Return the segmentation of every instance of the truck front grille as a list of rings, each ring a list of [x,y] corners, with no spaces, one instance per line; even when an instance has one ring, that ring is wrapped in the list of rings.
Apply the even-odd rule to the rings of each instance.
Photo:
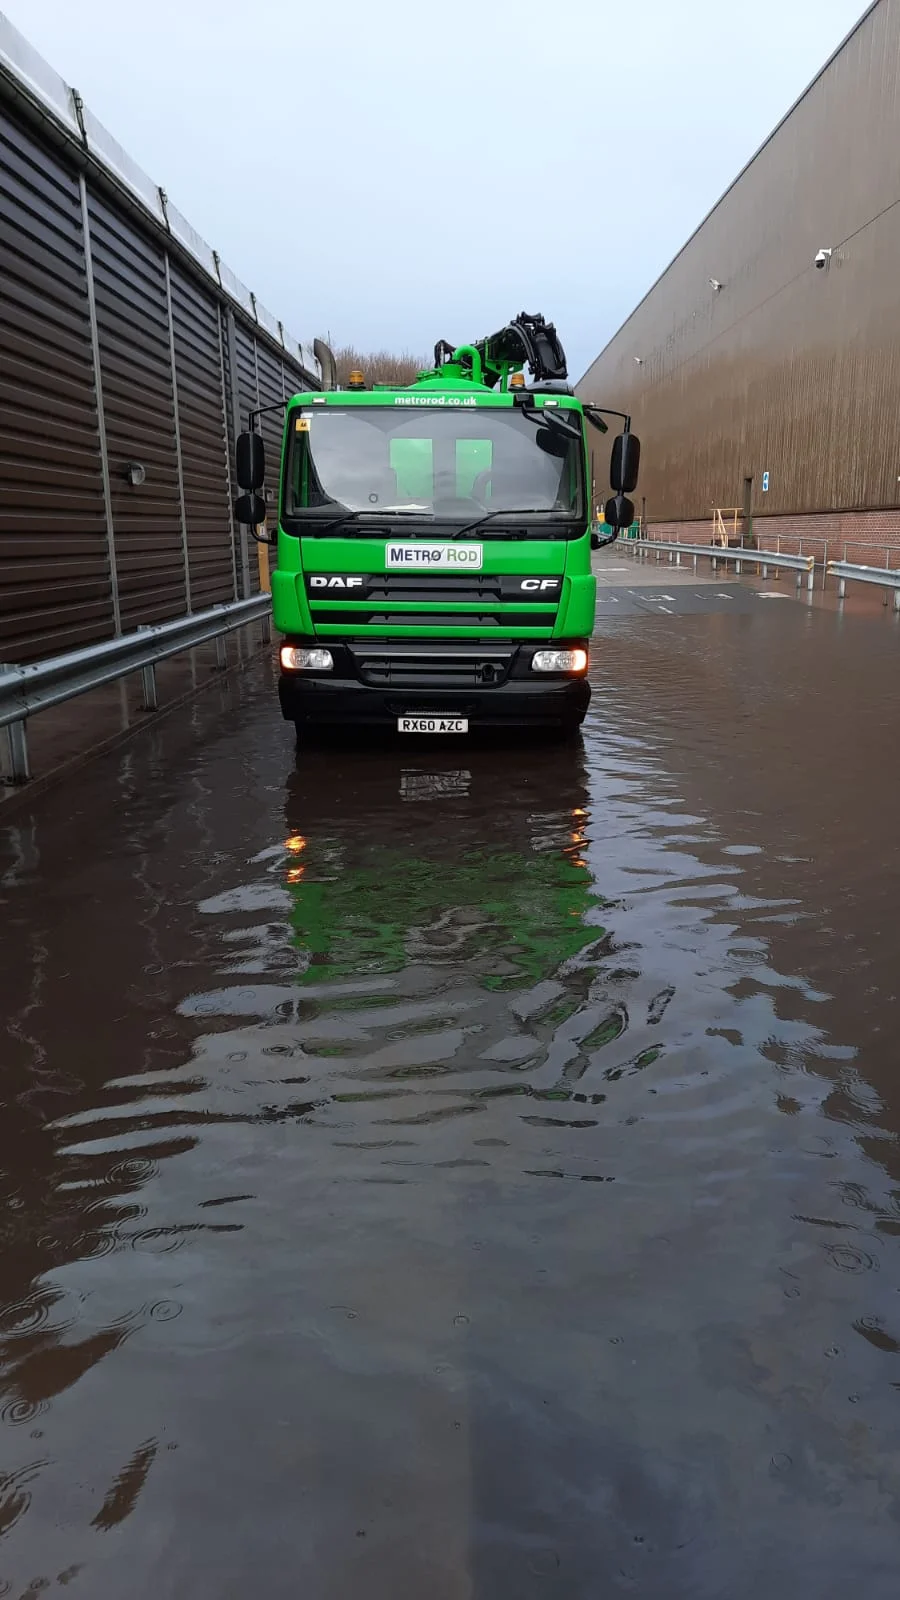
[[[514,604],[556,611],[562,594],[563,578],[559,576],[536,578],[527,575],[489,574],[474,572],[463,575],[438,572],[390,572],[379,575],[352,573],[324,573],[308,572],[305,577],[306,592],[312,604],[325,601],[368,601],[383,610],[395,602],[419,604],[440,603],[454,604],[481,603],[489,610],[497,606]]]
[[[529,628],[553,631],[564,585],[561,576],[539,578],[513,575],[390,572],[382,575],[312,572],[304,577],[312,617],[317,624],[354,628],[409,626],[419,628],[465,627],[480,631]],[[441,612],[417,609],[428,605],[441,605]],[[479,608],[468,611],[455,609],[466,605]]]
[[[363,628],[410,627],[436,629],[450,628],[508,632],[513,629],[540,629],[550,633],[556,620],[556,608],[545,610],[535,605],[527,611],[508,610],[494,613],[450,612],[417,612],[335,608],[327,611],[312,606],[312,616],[316,625],[340,626],[354,631]]]
[[[378,646],[351,645],[350,649],[360,680],[369,686],[398,689],[429,689],[490,688],[506,681],[515,652],[515,646],[493,646],[480,643],[439,646],[429,644],[405,646],[400,642]]]

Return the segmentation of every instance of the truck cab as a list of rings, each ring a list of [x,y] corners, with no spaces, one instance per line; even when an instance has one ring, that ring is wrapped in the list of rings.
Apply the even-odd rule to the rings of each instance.
[[[578,731],[590,700],[587,669],[597,587],[591,571],[592,517],[585,425],[606,426],[567,388],[563,353],[551,325],[524,317],[477,346],[436,346],[435,367],[405,389],[355,387],[296,394],[287,402],[278,498],[277,559],[272,575],[273,619],[281,635],[279,696],[284,717],[298,728],[353,723],[409,733],[466,733],[500,727],[543,728],[565,735]],[[253,431],[238,440],[239,517],[253,526],[261,517],[262,439]],[[634,513],[623,492],[636,476],[638,441],[626,430],[613,451],[614,498],[606,508],[613,535]],[[521,369],[527,361],[537,378],[529,387]]]

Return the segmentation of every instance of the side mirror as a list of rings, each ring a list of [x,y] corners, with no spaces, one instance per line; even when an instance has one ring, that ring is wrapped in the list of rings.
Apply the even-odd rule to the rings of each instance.
[[[582,426],[578,413],[572,410],[545,406],[539,413],[542,423],[552,429],[559,435],[566,438],[581,441],[583,436]]]
[[[640,459],[640,442],[637,436],[629,431],[616,437],[613,446],[610,471],[610,484],[617,496],[632,492],[637,485]]]
[[[234,503],[234,513],[237,521],[254,529],[265,522],[267,509],[266,504],[262,497],[256,493],[245,493],[236,499]]]
[[[599,550],[602,546],[602,542],[599,535],[593,530],[590,535],[590,546],[592,550]]]
[[[552,429],[557,436],[579,441],[583,438],[581,423],[577,413],[566,409],[551,407],[538,408],[531,401],[529,391],[517,391],[525,394],[527,400],[520,404],[528,420],[536,423],[543,429]]]
[[[588,404],[584,404],[583,409],[584,415],[591,424],[602,433],[608,432],[608,426],[598,409]]]
[[[617,494],[606,502],[604,509],[604,515],[607,525],[619,531],[630,526],[634,522],[635,510],[633,502],[621,494]]]
[[[535,441],[540,449],[545,453],[563,460],[568,454],[570,446],[568,436],[554,428],[539,427],[535,436]]]
[[[238,437],[236,443],[236,473],[238,486],[244,491],[252,493],[262,488],[265,478],[265,451],[263,439],[260,434],[253,432],[243,432]]]

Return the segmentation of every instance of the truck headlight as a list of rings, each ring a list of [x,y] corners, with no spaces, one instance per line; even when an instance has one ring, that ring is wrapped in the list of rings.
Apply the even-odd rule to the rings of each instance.
[[[280,652],[281,668],[286,671],[328,671],[333,669],[334,664],[332,651],[322,648],[310,648],[283,646]]]
[[[542,649],[535,652],[532,659],[532,670],[545,673],[560,673],[579,674],[585,672],[588,664],[588,652],[581,647],[571,649]]]

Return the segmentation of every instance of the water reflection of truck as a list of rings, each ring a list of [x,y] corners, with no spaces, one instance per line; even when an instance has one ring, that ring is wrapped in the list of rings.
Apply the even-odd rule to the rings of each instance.
[[[589,816],[587,779],[581,751],[576,748],[540,766],[526,752],[504,751],[501,769],[491,752],[466,749],[464,761],[444,750],[414,764],[374,751],[310,753],[289,779],[286,805],[287,883],[292,899],[291,919],[298,944],[309,964],[301,981],[323,982],[365,974],[396,972],[422,956],[421,929],[431,929],[429,960],[474,960],[480,987],[501,991],[546,978],[603,936],[603,897],[596,891],[584,854]],[[477,925],[477,939],[459,936]]]
[[[566,735],[580,727],[591,695],[586,676],[596,594],[590,550],[602,541],[593,530],[586,432],[607,429],[601,410],[576,398],[568,384],[565,355],[552,324],[524,313],[489,338],[455,348],[440,340],[432,367],[407,388],[367,387],[362,375],[346,390],[334,389],[331,351],[319,344],[324,388],[285,400],[286,422],[279,481],[276,569],[272,576],[273,617],[283,637],[279,696],[284,717],[298,726],[371,723],[406,733],[462,733],[497,726],[543,727]],[[632,522],[640,447],[627,419],[613,446],[610,477],[614,493],[604,508],[610,539]],[[251,528],[265,521],[265,453],[253,412],[250,430],[238,439],[236,515]]]

